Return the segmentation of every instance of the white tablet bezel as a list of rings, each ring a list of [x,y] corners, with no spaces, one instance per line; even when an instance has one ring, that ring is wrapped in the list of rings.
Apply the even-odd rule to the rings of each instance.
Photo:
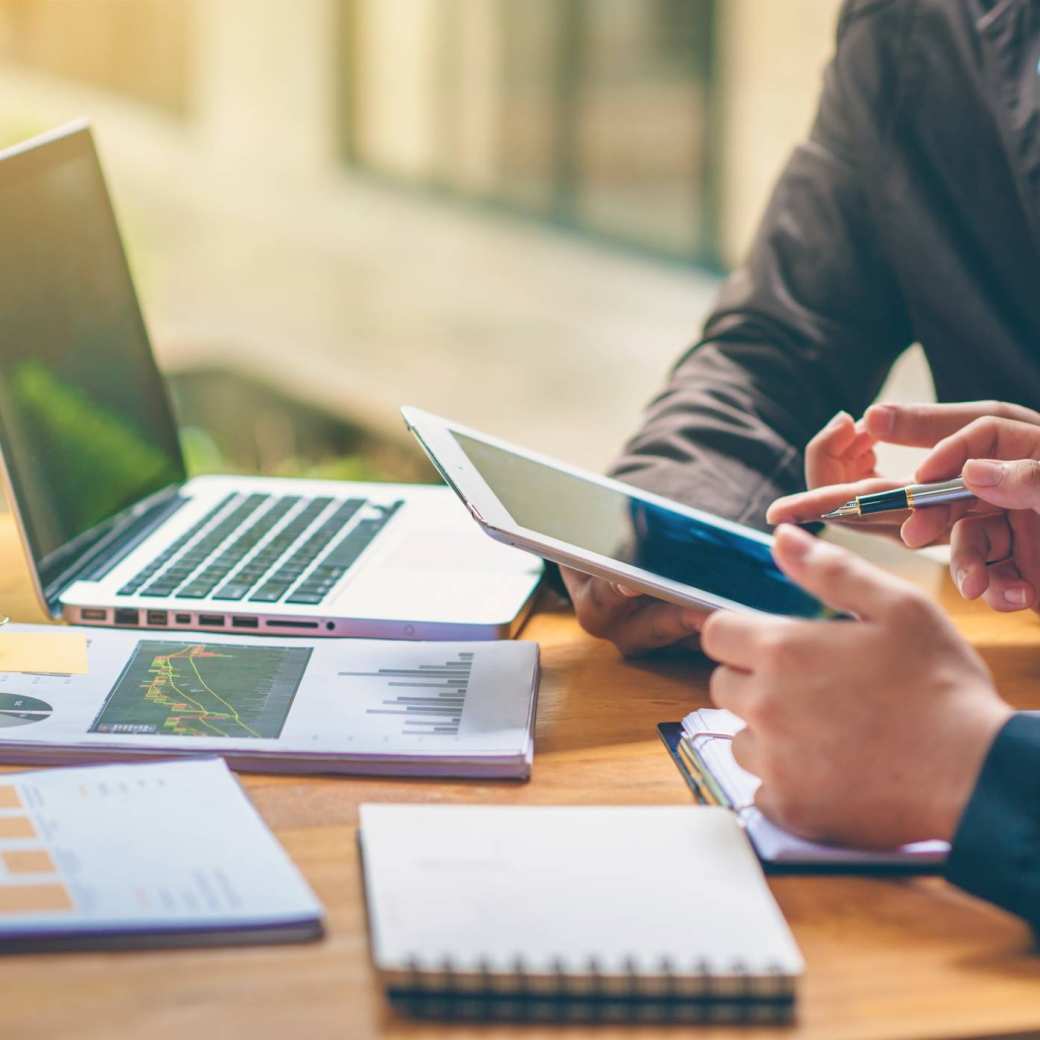
[[[457,494],[481,528],[492,538],[578,571],[624,584],[641,592],[678,605],[714,609],[728,609],[759,614],[767,612],[664,577],[622,561],[600,554],[521,526],[514,519],[482,477],[453,436],[455,432],[557,470],[754,540],[768,547],[772,546],[773,538],[752,528],[676,502],[613,479],[586,471],[410,406],[401,409],[406,424],[447,483]]]

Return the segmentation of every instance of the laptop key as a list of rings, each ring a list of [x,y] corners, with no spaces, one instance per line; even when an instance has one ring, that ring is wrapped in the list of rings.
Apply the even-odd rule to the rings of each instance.
[[[236,601],[241,600],[249,590],[251,586],[247,584],[240,585],[225,585],[213,595],[214,600]]]
[[[221,512],[235,497],[237,493],[231,492],[210,510],[186,532],[180,536],[119,590],[118,595],[132,595],[176,553],[187,544]]]
[[[354,563],[386,525],[401,503],[397,503],[385,511],[382,517],[359,521],[352,530],[348,532],[287,600],[288,604],[309,605],[322,602],[338,581]]]

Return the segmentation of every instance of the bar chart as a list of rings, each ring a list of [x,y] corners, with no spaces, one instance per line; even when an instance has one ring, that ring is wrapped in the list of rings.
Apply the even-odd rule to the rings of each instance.
[[[460,652],[448,660],[419,664],[411,668],[383,668],[369,672],[339,672],[343,677],[360,677],[382,681],[387,695],[378,706],[366,709],[366,715],[400,716],[402,735],[458,736],[473,667],[474,653]]]

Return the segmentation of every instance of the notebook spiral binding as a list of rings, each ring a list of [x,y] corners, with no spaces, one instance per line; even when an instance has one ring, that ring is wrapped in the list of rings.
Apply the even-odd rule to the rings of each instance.
[[[704,958],[682,971],[668,956],[641,970],[635,957],[626,957],[624,973],[606,973],[599,958],[591,956],[580,966],[569,966],[557,957],[548,971],[532,971],[521,955],[514,957],[505,971],[496,969],[489,959],[481,959],[473,969],[460,970],[449,955],[424,962],[418,957],[409,958],[405,972],[398,972],[386,991],[393,1009],[412,1018],[448,1020],[572,1022],[787,1023],[793,1018],[795,995],[793,980],[776,964],[753,973],[745,962],[736,962],[721,970]]]

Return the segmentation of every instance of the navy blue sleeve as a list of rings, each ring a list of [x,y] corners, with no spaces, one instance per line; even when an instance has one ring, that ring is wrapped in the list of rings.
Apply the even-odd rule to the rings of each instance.
[[[970,893],[991,902],[1027,920],[1035,930],[1040,930],[1040,715],[1015,714],[996,737],[988,753],[974,791],[959,824],[946,869],[947,879]]]

